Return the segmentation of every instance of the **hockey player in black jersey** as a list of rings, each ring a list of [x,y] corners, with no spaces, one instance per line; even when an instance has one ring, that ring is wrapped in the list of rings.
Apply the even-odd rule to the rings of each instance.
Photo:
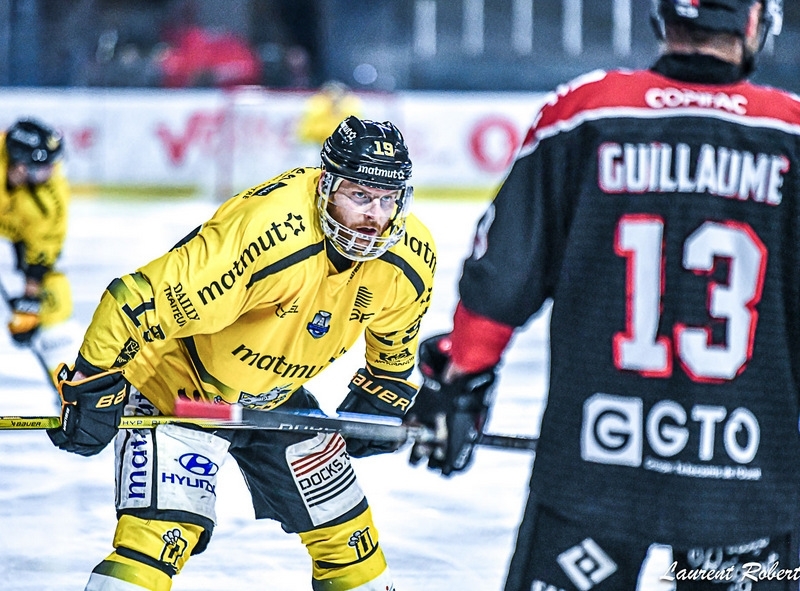
[[[446,445],[412,447],[411,460],[448,474],[465,469],[488,413],[497,366],[513,333],[551,300],[549,397],[543,417],[528,502],[507,577],[505,591],[627,591],[635,589],[651,544],[669,546],[669,567],[654,577],[679,589],[797,589],[799,502],[798,380],[800,376],[800,101],[795,96],[748,82],[758,51],[781,29],[782,3],[772,0],[659,0],[654,7],[654,22],[665,43],[663,53],[650,70],[593,72],[557,90],[537,116],[504,183],[478,225],[472,254],[464,262],[452,332],[425,340],[420,346],[420,368],[427,379],[408,418],[433,426],[446,417]],[[646,589],[660,581],[639,581]]]

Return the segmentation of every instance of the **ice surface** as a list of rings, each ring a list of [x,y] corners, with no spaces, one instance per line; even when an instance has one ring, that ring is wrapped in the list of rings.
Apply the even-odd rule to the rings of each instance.
[[[447,479],[407,463],[407,448],[393,455],[353,460],[361,484],[369,499],[398,591],[500,591],[525,500],[532,453],[480,448],[470,471]],[[43,431],[0,433],[0,588],[6,591],[82,590],[91,569],[110,552],[115,520],[113,501],[113,453],[111,446],[94,458],[83,458],[54,449]],[[72,203],[70,231],[61,262],[73,285],[77,321],[87,325],[101,294],[109,281],[160,255],[210,215],[216,205],[207,201],[119,202],[100,198]],[[191,559],[172,585],[175,591],[309,590],[310,561],[297,536],[285,534],[275,522],[254,519],[247,490],[232,459],[222,466],[218,494],[218,524],[208,551]],[[546,312],[516,337],[505,361],[489,431],[507,434],[536,435],[544,398],[547,361]],[[484,205],[420,201],[415,206],[416,213],[430,226],[438,245],[438,270],[432,307],[421,328],[424,336],[449,329],[461,259],[467,254],[474,224]],[[56,415],[55,397],[32,353],[14,348],[5,331],[0,329],[0,415]],[[345,393],[347,381],[361,362],[362,349],[356,348],[308,385],[331,413]],[[0,277],[11,291],[20,285],[12,281],[10,248],[0,246]],[[666,568],[663,554],[648,573]],[[0,322],[7,323],[7,310],[0,304]]]

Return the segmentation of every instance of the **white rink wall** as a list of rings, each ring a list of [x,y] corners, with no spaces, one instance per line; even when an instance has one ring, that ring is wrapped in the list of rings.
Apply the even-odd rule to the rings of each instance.
[[[296,138],[296,129],[310,92],[271,91],[252,87],[230,90],[0,89],[0,127],[5,128],[20,116],[38,116],[63,131],[67,141],[67,170],[77,193],[111,188],[166,192],[179,190],[213,194],[221,199],[297,165],[318,165],[319,146],[301,145]],[[544,97],[541,93],[467,93],[405,92],[394,94],[361,94],[363,118],[394,121],[405,135],[414,165],[413,183],[418,190],[488,190],[500,183]]]

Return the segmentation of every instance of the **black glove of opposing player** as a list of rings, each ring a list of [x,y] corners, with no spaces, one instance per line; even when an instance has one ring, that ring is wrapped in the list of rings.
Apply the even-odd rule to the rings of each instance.
[[[449,355],[439,345],[449,334],[442,334],[422,340],[419,350],[419,368],[424,377],[424,382],[406,419],[406,423],[413,425],[422,425],[432,429],[437,437],[437,442],[415,442],[412,447],[409,462],[414,466],[427,457],[429,469],[441,471],[445,477],[453,472],[465,470],[471,462],[474,446],[486,423],[491,405],[496,374],[494,367],[478,373],[464,375],[449,383],[445,382],[444,375],[449,362]]]
[[[417,390],[407,381],[383,375],[376,375],[368,368],[361,368],[356,372],[349,385],[350,391],[336,411],[395,417],[402,418],[409,408]],[[346,437],[348,455],[355,457],[364,457],[378,454],[395,452],[404,441],[390,441],[372,440]]]
[[[85,374],[96,369],[79,356],[75,369],[70,369],[66,364],[61,364],[56,372],[58,389],[62,399],[62,422],[60,427],[48,429],[48,435],[56,447],[84,456],[91,456],[100,453],[116,435],[128,394],[127,383],[119,370],[106,371],[75,380],[74,377],[78,368]]]

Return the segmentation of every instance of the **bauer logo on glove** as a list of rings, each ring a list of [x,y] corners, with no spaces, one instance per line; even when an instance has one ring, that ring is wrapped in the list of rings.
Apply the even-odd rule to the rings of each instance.
[[[354,413],[395,417],[402,417],[410,406],[416,393],[416,388],[409,382],[401,378],[377,373],[372,367],[358,369],[349,385],[349,392],[337,409],[341,413]],[[370,440],[347,437],[347,453],[353,457],[362,457],[396,451],[402,443],[398,441]]]
[[[48,430],[48,434],[54,444],[61,449],[86,456],[95,455],[104,449],[117,433],[128,394],[128,385],[120,370],[103,371],[93,366],[80,356],[73,370],[63,364],[57,370],[57,387],[62,399],[62,423],[60,427]]]

